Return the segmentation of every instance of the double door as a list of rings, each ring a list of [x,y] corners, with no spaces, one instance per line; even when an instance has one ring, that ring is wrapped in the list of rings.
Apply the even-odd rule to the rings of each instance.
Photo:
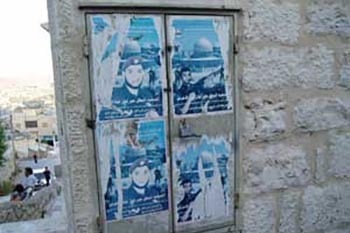
[[[89,60],[94,114],[96,121],[95,135],[100,191],[101,214],[106,222],[107,232],[125,232],[142,232],[163,232],[186,231],[222,225],[233,221],[234,213],[233,203],[234,177],[234,137],[233,34],[233,20],[231,16],[147,14],[131,14],[118,13],[114,14],[87,14],[87,21],[91,54]]]

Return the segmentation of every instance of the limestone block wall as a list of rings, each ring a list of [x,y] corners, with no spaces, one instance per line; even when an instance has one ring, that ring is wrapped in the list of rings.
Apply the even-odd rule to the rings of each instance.
[[[349,48],[350,42],[350,1],[311,0],[307,1],[283,1],[259,0],[250,2],[244,13],[243,43],[240,58],[241,63],[242,101],[243,106],[241,120],[243,126],[241,154],[242,160],[242,227],[244,233],[289,233],[306,232],[310,233],[333,232],[350,232],[350,193],[349,186],[350,136]]]
[[[350,0],[222,0],[200,1],[176,0],[139,0],[89,1],[62,0],[48,2],[53,56],[55,71],[55,83],[62,156],[64,178],[70,228],[70,232],[97,232],[98,205],[96,171],[91,130],[86,127],[85,119],[91,115],[87,65],[84,55],[84,22],[83,11],[79,9],[79,4],[138,6],[231,8],[242,9],[240,16],[238,67],[240,106],[238,106],[240,131],[239,172],[238,180],[240,196],[236,230],[246,233],[350,233]]]

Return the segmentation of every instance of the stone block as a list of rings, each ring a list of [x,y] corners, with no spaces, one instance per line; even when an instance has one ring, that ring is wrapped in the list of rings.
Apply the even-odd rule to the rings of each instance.
[[[279,228],[279,233],[298,233],[299,231],[299,227],[297,219],[299,213],[298,209],[301,195],[297,192],[293,192],[291,193],[284,193],[281,198],[280,208],[281,214]]]
[[[306,15],[307,19],[307,23],[306,27],[309,33],[314,34],[331,34],[344,37],[350,37],[350,1],[346,0],[341,0],[337,1],[331,0],[311,0],[307,7],[307,13]]]
[[[321,45],[316,47],[306,48],[272,48],[266,47],[262,49],[251,49],[249,48],[244,51],[243,60],[245,64],[243,72],[243,89],[246,91],[269,90],[297,87],[305,89],[311,88],[330,89],[334,87],[336,83],[336,76],[334,72],[334,66],[335,60],[332,51]]]
[[[243,169],[245,176],[245,182],[244,192],[249,193],[270,192],[277,189],[285,189],[289,187],[296,187],[305,185],[311,180],[311,173],[309,165],[306,158],[307,156],[301,147],[294,146],[290,146],[283,144],[278,144],[276,145],[270,145],[263,147],[265,148],[252,149],[244,156],[243,163]]]
[[[327,98],[314,98],[312,99],[305,99],[300,101],[296,106],[294,110],[294,122],[296,127],[303,131],[310,132],[335,128],[343,126],[350,124],[350,112],[348,106],[344,102],[339,99]]]
[[[344,53],[341,60],[340,75],[340,86],[347,87],[345,88],[350,88],[350,48],[348,51],[344,52]]]
[[[348,228],[337,229],[328,231],[327,233],[349,233],[350,231],[350,227],[346,227]]]
[[[256,42],[257,41],[271,41],[278,42],[286,44],[295,44],[298,40],[301,24],[299,8],[298,4],[280,2],[276,3],[276,1],[268,0],[255,0],[250,2],[249,7],[247,7],[248,10],[245,21],[245,28],[244,35],[247,40]]]
[[[350,65],[344,65],[340,70],[340,85],[347,88],[350,88]]]
[[[244,205],[243,210],[243,233],[275,233],[276,219],[276,213],[275,211],[276,207],[276,203],[274,197],[259,197],[247,201]]]
[[[283,134],[286,130],[286,118],[285,103],[282,102],[274,103],[268,100],[259,99],[255,99],[250,103],[244,106],[247,110],[247,114],[245,118],[245,131],[244,135],[251,141],[266,141],[274,139]]]
[[[301,213],[301,225],[303,232],[312,232],[329,230],[334,229],[340,224],[350,224],[350,183],[346,183],[333,183],[323,187],[310,186],[304,191],[303,200],[303,207]]]
[[[337,130],[339,131],[334,131],[330,133],[329,159],[329,174],[330,174],[336,177],[350,177],[350,130],[344,131],[346,130]]]
[[[249,139],[250,141],[251,139],[249,138],[252,138],[254,134],[254,130],[256,127],[256,123],[255,114],[249,108],[248,110],[244,112],[243,123],[243,127],[244,131],[243,135]],[[247,107],[246,108],[247,110]]]
[[[328,151],[325,147],[321,147],[316,149],[316,167],[315,178],[315,182],[319,184],[320,183],[324,182],[326,180],[327,174],[326,175],[327,164],[326,155]]]

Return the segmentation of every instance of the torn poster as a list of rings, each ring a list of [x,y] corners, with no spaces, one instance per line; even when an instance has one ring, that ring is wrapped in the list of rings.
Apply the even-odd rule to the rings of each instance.
[[[173,102],[173,113],[177,116],[224,111],[232,110],[232,75],[230,74],[229,61],[230,22],[229,18],[222,17],[184,16],[174,16],[170,18],[170,42],[173,48],[171,56],[171,61],[172,67],[171,74],[173,89],[172,104]]]
[[[97,120],[100,121],[122,119],[156,117],[163,115],[163,104],[162,87],[165,76],[163,59],[161,54],[163,42],[162,20],[160,16],[137,16],[122,14],[100,15],[90,16],[91,34],[92,65],[93,77],[94,97],[96,105],[97,115]]]
[[[98,131],[99,155],[102,173],[101,177],[102,181],[107,221],[116,220],[163,211],[168,209],[168,176],[166,158],[165,124],[163,120],[158,120],[154,121],[138,121],[116,122],[109,124],[102,124]]]
[[[229,217],[233,214],[230,208],[230,192],[232,180],[230,182],[230,174],[233,174],[233,167],[229,166],[229,162],[231,155],[231,147],[228,141],[223,137],[212,138],[207,136],[202,136],[202,138],[195,142],[188,142],[176,143],[173,150],[174,156],[174,167],[175,171],[174,182],[176,193],[175,192],[177,223],[180,224],[217,219],[221,220]]]

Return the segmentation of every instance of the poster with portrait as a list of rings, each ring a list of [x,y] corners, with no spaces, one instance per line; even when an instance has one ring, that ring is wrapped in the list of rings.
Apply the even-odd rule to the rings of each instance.
[[[92,58],[93,86],[94,90],[94,102],[96,103],[97,121],[138,118],[154,118],[159,116],[163,116],[164,109],[163,104],[162,87],[165,76],[164,68],[164,63],[162,55],[163,35],[161,16],[151,16],[119,14],[99,14],[90,16],[90,27]]]
[[[174,183],[176,192],[174,193],[175,201],[176,221],[178,226],[198,222],[205,223],[211,221],[221,221],[226,220],[232,216],[232,202],[230,193],[231,187],[230,174],[233,174],[233,166],[230,166],[231,146],[228,139],[224,137],[215,137],[203,136],[197,140],[181,140],[174,143],[173,155],[174,157]]]
[[[182,16],[171,16],[168,25],[170,34],[169,39],[172,46],[171,61],[171,77],[173,93],[172,98],[173,112],[175,116],[179,116],[210,113],[215,113],[232,110],[232,75],[229,67],[230,63],[229,55],[231,20],[227,17]]]
[[[163,120],[145,121],[133,121],[103,123],[98,125],[97,129],[98,147],[102,190],[104,197],[106,216],[106,221],[118,220],[168,210],[168,177],[166,157],[165,125]]]

